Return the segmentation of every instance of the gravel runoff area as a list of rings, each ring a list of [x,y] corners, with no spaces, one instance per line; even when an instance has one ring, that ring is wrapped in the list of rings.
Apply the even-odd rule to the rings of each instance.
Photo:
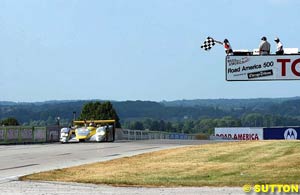
[[[50,182],[39,182],[23,181],[25,182],[17,181],[9,181],[11,182],[0,183],[0,194],[7,195],[69,195],[73,194],[92,195],[152,195],[217,195],[231,195],[256,194],[254,193],[244,193],[242,187],[221,187],[217,188],[211,187],[190,187],[168,188],[153,188],[131,187],[116,187],[104,185],[84,184],[72,183]]]

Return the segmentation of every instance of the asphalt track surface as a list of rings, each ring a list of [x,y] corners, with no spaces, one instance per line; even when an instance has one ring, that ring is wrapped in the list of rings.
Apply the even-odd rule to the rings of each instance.
[[[170,195],[193,194],[209,194],[213,195],[220,194],[245,194],[241,188],[211,188],[207,187],[197,188],[188,188],[184,187],[176,188],[152,188],[130,187],[115,187],[104,185],[83,184],[73,183],[18,181],[18,177],[37,172],[62,168],[84,164],[103,161],[145,153],[170,148],[180,147],[189,145],[208,144],[212,141],[193,141],[159,140],[152,140],[150,141],[120,142],[108,143],[88,143],[66,144],[45,144],[23,145],[0,145],[0,194],[13,195],[19,195],[28,194],[32,195],[77,194],[106,194],[118,195],[129,194],[141,194],[145,195],[160,194]]]

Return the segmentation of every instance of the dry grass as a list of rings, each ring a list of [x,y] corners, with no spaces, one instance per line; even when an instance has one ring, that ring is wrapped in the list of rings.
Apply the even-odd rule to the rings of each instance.
[[[21,178],[21,180],[43,180],[104,184],[108,184],[122,186],[130,185],[141,186],[169,186],[241,186],[245,184],[270,183],[300,183],[300,141],[250,141],[248,142],[231,142],[194,146],[176,149],[172,149],[155,152],[103,162],[40,173],[26,176]]]

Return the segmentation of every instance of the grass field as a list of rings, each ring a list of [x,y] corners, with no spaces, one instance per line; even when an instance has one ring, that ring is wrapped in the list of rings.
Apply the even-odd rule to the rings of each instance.
[[[171,149],[128,157],[105,162],[91,164],[29,175],[19,178],[22,180],[39,180],[107,184],[122,186],[132,185],[137,186],[164,186],[168,187],[179,186],[242,186],[245,184],[262,184],[266,183],[271,184],[300,184],[300,141],[283,141],[256,141],[230,142],[187,147],[176,149]]]

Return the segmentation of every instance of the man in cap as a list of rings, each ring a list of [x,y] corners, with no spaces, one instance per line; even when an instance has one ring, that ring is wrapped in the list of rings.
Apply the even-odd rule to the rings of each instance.
[[[282,43],[281,43],[279,38],[277,37],[273,40],[275,41],[277,46],[276,55],[283,55],[284,53],[283,47]]]
[[[259,46],[259,55],[269,55],[270,53],[270,47],[271,47],[269,42],[268,42],[266,37],[265,36],[261,38],[262,41]]]

